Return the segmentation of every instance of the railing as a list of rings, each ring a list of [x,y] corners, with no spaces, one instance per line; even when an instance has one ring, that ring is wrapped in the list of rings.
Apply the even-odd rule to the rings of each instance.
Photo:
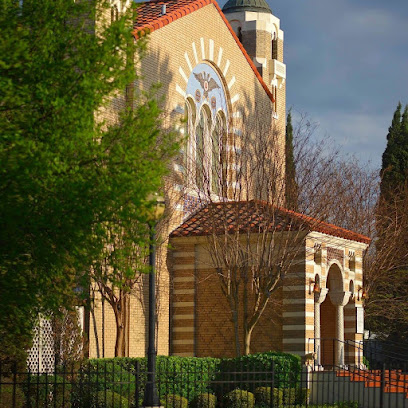
[[[341,341],[335,338],[309,338],[308,343],[308,353],[314,353],[315,356],[313,365],[317,367],[323,367],[327,369],[333,368],[337,366],[342,367],[355,367],[377,369],[381,369],[384,364],[393,369],[405,369],[408,365],[408,347],[401,344],[393,344],[390,342],[384,342],[369,340],[353,341],[355,340],[347,340]]]
[[[158,364],[156,381],[162,407],[169,408],[278,408],[284,407],[365,408],[408,408],[408,376],[406,372],[393,370],[386,366],[379,370],[364,370],[359,367],[340,367],[333,364],[334,371],[311,371],[307,366],[300,370],[300,365],[289,367],[284,364],[276,365],[274,361],[264,364],[236,364],[227,360],[221,364],[204,367],[192,359],[186,364],[174,363]],[[142,407],[144,394],[147,382],[147,372],[144,365],[133,359],[88,361],[80,366],[57,366],[52,374],[45,374],[18,371],[16,366],[0,366],[0,408],[137,408]]]

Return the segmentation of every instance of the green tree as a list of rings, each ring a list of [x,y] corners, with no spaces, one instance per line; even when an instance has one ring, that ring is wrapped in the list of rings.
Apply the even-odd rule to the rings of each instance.
[[[285,199],[287,208],[296,211],[298,208],[298,186],[296,180],[296,167],[294,158],[293,141],[293,130],[291,112],[290,110],[287,116],[286,131],[285,157],[286,159],[285,188]]]
[[[131,31],[134,9],[122,15],[115,22],[110,20],[110,4],[104,0],[81,1],[69,0],[1,0],[0,17],[0,188],[0,359],[21,358],[30,343],[32,328],[38,313],[58,312],[62,306],[68,307],[76,301],[76,288],[89,286],[89,272],[92,261],[101,258],[109,238],[109,224],[118,223],[124,231],[128,225],[144,225],[148,210],[147,196],[159,188],[169,159],[177,150],[176,142],[161,131],[160,112],[155,98],[148,94],[133,97],[131,84],[138,78],[135,69],[145,48],[145,40],[135,42]],[[140,244],[145,231],[142,227],[136,239]],[[116,110],[108,109],[113,100]]]
[[[401,115],[402,106],[400,102],[395,112],[387,137],[387,145],[383,155],[382,162],[379,206],[376,216],[376,226],[378,239],[376,243],[376,263],[377,269],[372,282],[366,282],[370,287],[370,297],[367,304],[368,326],[380,336],[400,342],[408,340],[408,312],[406,302],[408,294],[408,240],[407,236],[408,226],[407,210],[408,200],[408,104]]]
[[[387,145],[382,158],[381,183],[381,196],[382,200],[389,201],[393,199],[397,190],[403,190],[408,181],[408,106],[407,104],[402,115],[401,114],[402,105],[399,103],[395,112],[393,118],[387,137]]]

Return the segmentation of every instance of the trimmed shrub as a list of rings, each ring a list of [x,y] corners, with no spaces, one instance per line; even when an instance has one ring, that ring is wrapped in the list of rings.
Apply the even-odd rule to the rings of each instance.
[[[132,360],[130,359],[114,358],[116,359],[91,359],[81,367],[81,371],[77,379],[78,381],[78,385],[76,393],[84,397],[91,395],[96,395],[99,391],[110,390],[126,398],[130,395],[135,395],[136,381],[134,374],[127,367],[124,360]],[[78,398],[81,400],[84,398]]]
[[[110,390],[100,391],[96,394],[95,402],[93,405],[94,408],[129,408],[129,403],[128,399],[124,397],[117,393]]]
[[[214,377],[219,368],[220,359],[214,358],[179,357],[175,356],[157,356],[156,365],[156,379],[159,395],[161,398],[166,395],[173,394],[182,396],[191,401],[199,394],[208,392],[208,384]],[[105,377],[105,371],[109,374],[106,383],[106,388],[111,389],[120,394],[126,397],[135,394],[136,382],[138,383],[140,396],[144,396],[145,385],[147,381],[147,358],[125,358],[103,359],[94,359],[90,360],[91,370],[91,380],[96,379],[99,372],[99,390],[105,389],[105,383],[100,381]],[[139,374],[136,380],[137,366],[139,367]],[[85,366],[84,372],[87,372],[89,366]]]
[[[212,394],[208,393],[204,393],[197,395],[194,399],[191,404],[192,408],[216,408],[217,400],[216,396]]]
[[[231,391],[224,396],[223,400],[225,408],[254,408],[254,394],[245,390],[236,389]]]
[[[281,389],[268,387],[258,387],[255,391],[255,401],[257,406],[268,407],[272,406],[279,407],[283,404],[283,393]],[[273,405],[272,403],[273,400]]]
[[[188,400],[184,397],[178,395],[170,394],[166,396],[165,396],[161,403],[165,408],[188,408]]]
[[[229,390],[236,388],[240,388],[248,390],[252,392],[258,387],[267,387],[273,385],[274,388],[292,387],[296,387],[300,379],[301,367],[301,361],[299,356],[286,353],[276,352],[265,352],[229,359],[223,359],[220,364],[220,371],[216,378],[219,381],[231,380],[231,376],[227,373],[232,372],[241,372],[233,376],[234,381],[230,385]]]
[[[290,406],[295,404],[297,395],[298,395],[298,390],[295,388],[283,388],[282,391],[283,405],[288,405]]]
[[[16,386],[15,390],[12,384],[3,384],[7,381],[3,378],[2,379],[3,385],[1,386],[0,401],[0,408],[11,408],[9,407],[21,408],[24,406],[25,400],[24,394],[20,387]],[[15,401],[15,405],[13,405],[13,400]],[[13,396],[15,391],[15,398]]]
[[[298,388],[297,391],[296,400],[296,404],[301,405],[306,404],[310,394],[310,389],[306,388]]]

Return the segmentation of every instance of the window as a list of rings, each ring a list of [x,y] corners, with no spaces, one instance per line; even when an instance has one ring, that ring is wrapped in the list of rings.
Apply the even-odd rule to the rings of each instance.
[[[187,169],[187,184],[192,184],[201,191],[204,191],[219,195],[226,176],[226,168],[223,147],[225,144],[227,128],[226,123],[226,116],[220,110],[214,118],[208,106],[203,104],[197,116],[192,101],[188,100],[186,104],[187,117],[185,121],[185,131],[188,136],[185,146],[185,166]]]
[[[186,91],[186,116],[184,124],[184,134],[186,135],[185,156],[184,160],[186,172],[186,186],[198,190],[197,192],[208,194],[221,195],[226,178],[225,153],[223,149],[226,143],[228,116],[228,105],[223,82],[217,69],[208,63],[201,63],[195,66],[188,80]]]

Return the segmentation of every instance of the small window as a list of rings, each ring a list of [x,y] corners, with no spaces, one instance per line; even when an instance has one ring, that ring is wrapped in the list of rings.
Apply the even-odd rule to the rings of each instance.
[[[275,37],[276,37],[276,33],[274,33],[274,37],[272,41],[271,46],[271,55],[272,59],[278,60],[278,41]]]
[[[349,270],[353,272],[355,272],[356,261],[355,260],[355,253],[353,251],[349,251],[348,259],[349,261]]]
[[[321,244],[316,243],[314,246],[314,262],[319,265],[322,263],[322,251]]]

